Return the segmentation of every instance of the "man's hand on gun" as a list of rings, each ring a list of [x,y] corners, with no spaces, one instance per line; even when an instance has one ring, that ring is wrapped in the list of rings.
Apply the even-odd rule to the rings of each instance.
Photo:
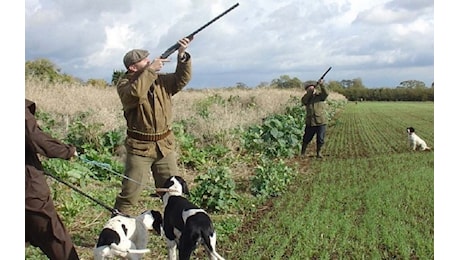
[[[151,62],[149,66],[157,72],[161,70],[163,68],[164,64],[164,62],[168,62],[171,60],[167,59],[163,59],[159,57],[157,58],[156,58]]]
[[[185,50],[186,50],[189,44],[192,40],[193,38],[192,36],[191,39],[184,37],[177,42],[180,46],[178,50],[178,54],[180,59],[182,59],[185,54]],[[159,71],[163,68],[165,62],[170,62],[170,59],[168,58],[164,58],[164,59],[160,57],[155,58],[150,64],[149,66],[153,69],[158,72]]]
[[[178,41],[178,42],[180,45],[179,49],[178,50],[179,58],[182,59],[186,49],[187,48],[189,43],[193,40],[193,36],[189,38],[188,37],[184,37],[184,38]]]

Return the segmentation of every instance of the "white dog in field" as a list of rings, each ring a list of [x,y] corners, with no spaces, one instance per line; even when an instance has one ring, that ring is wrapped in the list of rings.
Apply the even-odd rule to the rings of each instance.
[[[431,148],[427,146],[426,142],[422,139],[415,133],[415,129],[412,127],[407,127],[406,130],[408,134],[408,138],[411,150],[415,151],[418,149],[423,151],[427,151],[432,149]]]
[[[152,210],[148,210],[136,217],[130,217],[118,215],[112,218],[105,224],[103,229],[99,236],[98,241],[94,249],[94,260],[112,259],[114,258],[123,259],[135,260],[142,259],[143,254],[150,252],[147,246],[149,238],[149,231],[154,230],[160,235],[162,234],[162,217],[160,212]]]

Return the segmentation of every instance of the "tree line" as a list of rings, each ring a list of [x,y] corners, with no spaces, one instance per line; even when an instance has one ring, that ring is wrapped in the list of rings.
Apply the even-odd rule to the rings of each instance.
[[[428,88],[424,82],[416,80],[407,80],[394,87],[370,88],[366,88],[359,77],[355,79],[346,79],[339,81],[330,81],[325,83],[330,90],[344,95],[350,101],[434,101],[434,82]],[[112,74],[112,81],[109,83],[102,79],[90,79],[85,82],[82,80],[61,72],[61,70],[52,62],[44,58],[25,62],[25,78],[55,83],[75,83],[88,85],[98,87],[112,87],[125,72],[114,70]],[[286,75],[281,75],[278,79],[273,79],[270,83],[264,82],[260,83],[257,87],[294,88],[303,88],[304,84],[315,83],[316,80],[301,81],[299,78]],[[237,82],[235,87],[240,88],[248,88],[243,82]]]
[[[429,88],[427,87],[424,82],[416,80],[410,80],[402,81],[399,85],[394,87],[370,88],[365,87],[360,78],[350,80],[330,81],[325,83],[330,90],[344,95],[349,101],[434,101],[434,81]],[[315,84],[317,80],[308,80],[304,82],[297,78],[296,77],[292,78],[287,75],[284,75],[279,78],[272,81],[270,85],[280,88],[295,88],[301,86],[302,88],[306,84]]]

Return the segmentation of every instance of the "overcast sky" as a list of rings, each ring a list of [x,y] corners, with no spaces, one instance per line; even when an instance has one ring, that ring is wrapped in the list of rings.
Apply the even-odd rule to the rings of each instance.
[[[114,70],[124,70],[122,60],[125,53],[134,48],[149,49],[152,59],[158,56],[179,39],[189,34],[235,4],[240,5],[196,35],[188,49],[193,58],[193,75],[188,87],[193,88],[206,88],[234,86],[239,82],[251,87],[284,76],[297,77],[302,81],[318,79],[328,67],[333,66],[325,81],[361,78],[365,87],[394,87],[404,80],[419,80],[430,86],[434,79],[434,0],[428,0],[275,0],[230,1],[226,0],[178,0],[174,1],[146,0],[131,1],[121,0],[25,0],[25,60],[45,58],[51,61],[65,73],[79,78],[85,81],[91,78],[110,80]],[[176,53],[170,56],[172,62],[166,65],[163,71],[168,72],[175,70]]]

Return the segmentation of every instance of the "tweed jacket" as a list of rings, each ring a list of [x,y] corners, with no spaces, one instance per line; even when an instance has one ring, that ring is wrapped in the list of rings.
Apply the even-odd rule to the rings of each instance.
[[[191,79],[192,70],[190,53],[185,52],[186,58],[182,60],[178,59],[175,72],[163,74],[156,72],[149,67],[139,73],[133,72],[127,72],[124,76],[117,84],[117,91],[121,101],[128,131],[141,135],[154,135],[169,132],[172,128],[172,96],[182,90],[188,83]],[[159,157],[158,150],[164,156],[175,150],[175,142],[173,133],[172,132],[164,138],[156,141],[146,141],[126,136],[125,145],[128,153],[143,156],[155,158]]]

